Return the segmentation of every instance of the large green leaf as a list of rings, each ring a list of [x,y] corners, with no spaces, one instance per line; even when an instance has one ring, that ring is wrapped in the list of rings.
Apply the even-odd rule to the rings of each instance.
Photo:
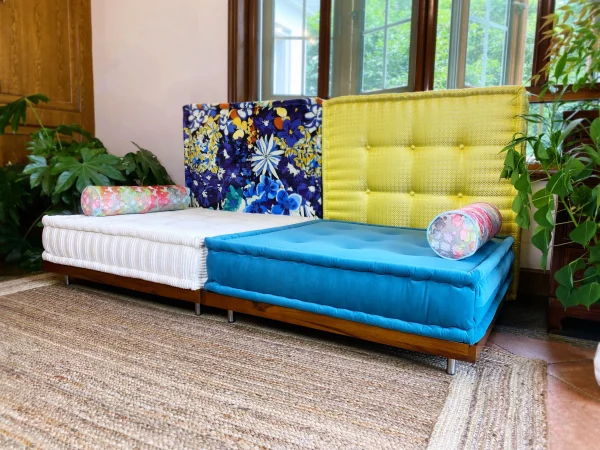
[[[69,189],[74,183],[76,189],[80,193],[88,186],[93,184],[100,185],[113,185],[111,180],[126,181],[121,173],[116,167],[120,167],[121,159],[113,155],[105,153],[104,149],[98,149],[94,150],[87,148],[82,148],[81,153],[82,157],[81,161],[76,158],[71,156],[58,158],[58,162],[52,170],[52,174],[59,174],[55,189],[55,193],[60,193]]]
[[[21,98],[11,103],[1,106],[0,107],[0,136],[5,133],[6,128],[10,126],[13,133],[17,132],[21,123],[26,122],[26,111],[28,104],[28,102],[36,105],[40,102],[44,102],[46,103],[50,100],[45,96],[41,94],[36,94],[30,96]]]
[[[170,185],[175,183],[169,175],[156,156],[150,151],[140,147],[134,142],[132,142],[138,149],[136,153],[130,152],[124,156],[123,161],[125,168],[127,174],[134,174],[140,185]]]
[[[527,206],[523,206],[515,218],[515,222],[516,222],[518,226],[524,229],[528,229],[530,225],[530,218],[529,209]]]
[[[562,198],[566,197],[570,191],[569,186],[569,182],[568,173],[561,170],[552,175],[546,187],[546,191],[551,193],[557,195]]]
[[[589,309],[590,306],[600,300],[600,284],[597,282],[593,282],[573,289],[569,299],[569,303],[574,306],[580,304],[585,306]]]
[[[31,155],[27,155],[30,162],[23,171],[23,174],[30,175],[30,186],[33,188],[41,185],[42,190],[46,195],[50,196],[53,192],[56,181],[56,177],[51,172],[51,168],[47,163],[45,156]]]
[[[555,280],[562,286],[569,288],[573,288],[574,284],[573,276],[577,271],[585,268],[585,263],[582,259],[578,259],[573,261],[567,265],[558,270],[555,274]]]
[[[532,195],[532,202],[536,208],[541,208],[550,204],[553,204],[553,194],[547,191],[546,188],[541,188]]]
[[[534,246],[542,252],[542,256],[540,265],[543,270],[546,270],[548,254],[551,238],[551,231],[548,229],[541,226],[537,226],[532,236],[531,241]]]
[[[547,205],[538,209],[534,214],[534,219],[537,224],[545,228],[552,230],[554,227],[554,219],[548,205]]]
[[[596,144],[600,145],[600,118],[595,118],[591,124],[590,129],[590,135]]]
[[[593,221],[588,221],[581,223],[572,231],[569,234],[570,239],[577,243],[581,245],[587,245],[592,238],[597,232],[597,224]]]
[[[527,192],[525,193],[531,194],[532,193],[530,177],[529,178],[529,174],[526,170],[526,172],[522,174],[514,185],[515,189],[516,189],[521,192]]]

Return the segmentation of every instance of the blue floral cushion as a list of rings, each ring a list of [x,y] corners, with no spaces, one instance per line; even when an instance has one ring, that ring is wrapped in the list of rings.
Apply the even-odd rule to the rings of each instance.
[[[220,104],[193,104],[184,106],[185,183],[192,193],[192,203],[205,208],[261,213],[322,217],[321,158],[321,135],[322,113],[321,99],[314,98],[292,100]]]

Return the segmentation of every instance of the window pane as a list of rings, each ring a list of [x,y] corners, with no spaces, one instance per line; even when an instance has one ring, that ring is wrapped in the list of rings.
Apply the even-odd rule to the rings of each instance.
[[[302,95],[303,73],[302,67],[303,59],[303,41],[300,39],[275,39],[273,48],[274,52],[273,59],[273,94],[280,96],[298,95]]]
[[[461,9],[467,4],[461,0],[439,0],[434,88],[477,86],[490,86],[508,84],[521,84],[529,80],[532,75],[534,43],[538,0],[470,0],[468,12]]]
[[[320,0],[263,0],[262,5],[262,33],[261,78],[260,82],[262,99],[268,99],[288,97],[313,96],[317,94],[319,48],[318,44],[320,13]]]
[[[400,21],[407,20],[411,20],[412,10],[412,0],[389,0],[388,24],[392,24]]]
[[[468,41],[467,46],[467,53],[465,75],[465,84],[468,86],[478,86],[485,85],[485,80],[483,62],[483,56],[485,53],[486,48],[485,47],[486,39],[484,27],[480,24],[474,22],[469,25]]]
[[[362,87],[361,92],[367,92],[383,89],[384,83],[384,50],[385,30],[375,32],[364,35],[363,68]]]
[[[392,27],[388,29],[387,61],[385,89],[407,86],[409,82],[410,43],[411,33],[411,23],[409,22]]]
[[[365,30],[367,31],[376,28],[381,27],[385,25],[386,7],[386,0],[365,0]]]
[[[306,50],[305,48],[306,60],[305,83],[304,95],[313,96],[317,95],[318,77],[319,42],[318,39],[309,39],[305,41]]]
[[[275,30],[277,34],[279,28],[280,29],[285,32],[285,36],[296,37],[303,37],[303,1],[279,0],[274,0],[274,13]]]

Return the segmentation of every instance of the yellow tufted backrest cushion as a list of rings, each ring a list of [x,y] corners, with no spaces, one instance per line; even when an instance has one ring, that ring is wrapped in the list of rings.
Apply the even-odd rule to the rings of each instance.
[[[407,227],[425,228],[437,214],[478,201],[490,202],[498,207],[504,219],[500,235],[512,235],[515,239],[515,258],[513,284],[509,291],[509,298],[516,297],[519,269],[520,229],[516,224],[511,206],[516,192],[507,180],[499,180],[505,155],[500,152],[516,132],[526,132],[526,122],[516,116],[526,112],[528,105],[525,90],[519,87],[502,87],[392,94],[340,97],[325,101],[323,107],[323,178],[324,218],[328,219]]]

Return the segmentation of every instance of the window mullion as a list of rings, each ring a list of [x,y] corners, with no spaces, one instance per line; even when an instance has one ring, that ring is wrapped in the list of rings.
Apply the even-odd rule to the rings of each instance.
[[[389,6],[389,0],[386,0],[385,12],[384,33],[384,37],[383,60],[383,84],[382,89],[386,89],[387,77],[387,57],[388,35],[388,28]]]

